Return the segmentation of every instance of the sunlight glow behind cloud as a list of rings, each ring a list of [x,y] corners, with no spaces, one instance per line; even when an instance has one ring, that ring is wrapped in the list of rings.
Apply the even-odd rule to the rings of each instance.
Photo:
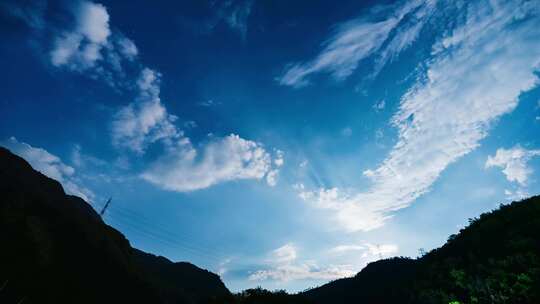
[[[298,249],[293,243],[289,243],[272,251],[269,258],[270,268],[263,270],[258,270],[249,275],[249,281],[275,280],[285,282],[293,280],[316,279],[332,280],[338,278],[349,277],[356,274],[351,265],[331,265],[324,267],[320,267],[314,260],[298,260]]]
[[[538,11],[531,2],[506,1],[502,2],[470,2],[464,23],[453,30],[433,47],[433,59],[429,60],[425,78],[420,77],[416,84],[402,97],[399,109],[392,119],[392,124],[398,129],[398,141],[380,166],[374,170],[366,170],[363,174],[371,179],[372,185],[367,191],[356,193],[347,193],[337,188],[301,191],[301,197],[319,207],[335,211],[335,220],[347,231],[370,230],[381,227],[394,211],[408,206],[427,191],[447,166],[478,147],[482,139],[487,136],[490,126],[502,115],[510,112],[516,107],[520,94],[534,88],[539,80],[535,74],[540,62],[540,33],[535,29],[539,28]]]

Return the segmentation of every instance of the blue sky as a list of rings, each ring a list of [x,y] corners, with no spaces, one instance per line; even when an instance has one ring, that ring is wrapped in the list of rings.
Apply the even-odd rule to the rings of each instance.
[[[0,4],[1,45],[0,144],[27,159],[35,168],[62,183],[67,192],[81,196],[99,210],[110,196],[114,201],[104,220],[124,233],[136,247],[177,260],[187,260],[220,274],[232,291],[258,286],[296,291],[356,273],[370,261],[393,255],[417,256],[420,248],[428,250],[443,244],[449,234],[456,233],[472,217],[511,200],[539,193],[540,132],[540,94],[538,72],[540,61],[540,8],[538,1],[342,1],[287,2],[283,1],[172,1],[150,6],[147,1],[5,1]]]

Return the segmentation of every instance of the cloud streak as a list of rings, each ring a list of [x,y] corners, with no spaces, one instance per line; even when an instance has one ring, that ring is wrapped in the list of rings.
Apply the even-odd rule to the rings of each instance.
[[[424,1],[418,0],[405,2],[395,7],[382,9],[384,16],[376,18],[360,17],[339,25],[331,37],[323,44],[324,48],[315,59],[307,62],[289,64],[284,73],[278,79],[280,84],[298,88],[309,84],[308,77],[312,74],[321,72],[328,73],[338,81],[343,80],[352,74],[361,61],[373,55],[378,51],[383,49],[377,59],[375,74],[389,61],[393,60],[399,53],[409,47],[418,35],[435,6],[435,1]]]
[[[373,182],[366,192],[350,193],[338,188],[322,189],[300,192],[301,197],[319,207],[334,211],[336,221],[347,231],[366,231],[381,227],[394,211],[408,206],[419,197],[429,191],[431,186],[448,166],[479,146],[481,140],[487,136],[491,125],[502,115],[510,112],[516,107],[520,94],[537,86],[538,79],[535,74],[540,62],[540,34],[536,29],[540,26],[539,13],[532,2],[510,1],[477,1],[468,5],[463,23],[456,27],[434,45],[432,58],[428,61],[426,74],[402,97],[398,111],[394,115],[391,122],[398,131],[398,140],[382,164],[374,170],[366,170],[363,174]]]

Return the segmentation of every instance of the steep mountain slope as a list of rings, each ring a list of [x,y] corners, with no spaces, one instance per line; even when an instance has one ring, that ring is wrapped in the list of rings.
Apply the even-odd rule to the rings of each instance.
[[[0,303],[93,303],[201,303],[213,298],[230,297],[230,293],[217,276],[188,263],[173,263],[163,258],[154,256],[132,248],[126,238],[119,232],[104,223],[96,212],[83,199],[65,194],[60,184],[36,171],[23,159],[0,147],[0,259]]]
[[[201,269],[192,264],[185,262],[180,262],[174,263],[164,257],[157,256],[135,249],[133,257],[136,264],[140,266],[147,281],[151,283],[163,298],[170,299],[183,298],[195,303],[206,302],[211,299],[214,302],[224,302],[231,301],[231,295],[219,277],[219,276],[206,270]]]
[[[497,210],[483,214],[479,218],[470,220],[469,226],[450,238],[446,244],[418,259],[396,258],[378,261],[370,264],[354,277],[335,281],[303,293],[317,303],[449,303],[455,301],[462,303],[540,303],[540,195],[522,201],[502,206]]]

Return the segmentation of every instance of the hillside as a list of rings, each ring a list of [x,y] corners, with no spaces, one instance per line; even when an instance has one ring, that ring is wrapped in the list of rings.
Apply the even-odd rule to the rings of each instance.
[[[317,303],[447,303],[455,301],[462,303],[540,303],[540,195],[522,201],[502,206],[497,210],[483,214],[478,218],[470,220],[470,224],[455,235],[450,236],[446,244],[440,248],[433,250],[419,259],[395,258],[378,261],[370,264],[354,277],[335,281],[305,292],[304,295]]]
[[[92,303],[202,303],[214,298],[231,297],[229,292],[218,276],[188,263],[173,263],[164,258],[154,256],[132,248],[129,242],[120,232],[105,224],[91,206],[80,198],[64,194],[61,184],[36,171],[23,159],[0,147],[0,192],[2,196],[0,203],[0,242],[2,246],[0,253],[0,303]]]

